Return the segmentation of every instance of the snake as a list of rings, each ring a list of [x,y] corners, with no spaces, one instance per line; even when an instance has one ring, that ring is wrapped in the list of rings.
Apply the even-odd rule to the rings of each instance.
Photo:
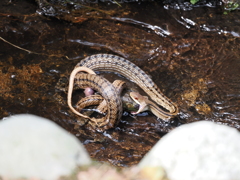
[[[125,77],[131,81],[135,83],[154,101],[159,105],[163,107],[169,111],[169,112],[162,110],[162,112],[166,112],[169,116],[170,117],[165,119],[167,119],[171,118],[173,116],[177,115],[179,111],[177,105],[164,95],[158,87],[149,76],[143,70],[133,63],[126,59],[116,55],[108,54],[95,54],[97,55],[92,55],[85,58],[78,63],[75,67],[75,68],[80,67],[86,67],[94,71],[107,71],[117,73]]]
[[[104,114],[107,112],[107,105],[106,101],[102,96],[97,94],[92,94],[94,95],[87,96],[79,100],[76,105],[76,109],[79,111],[80,111],[84,108],[88,106],[98,105],[97,109],[95,111],[99,113]],[[115,87],[116,91],[120,97],[122,91],[125,87],[126,85],[124,81],[120,80],[116,80],[111,84]],[[138,104],[138,103],[136,100],[135,102]]]
[[[103,127],[102,130],[111,128],[115,126],[119,122],[120,118],[122,115],[122,108],[118,108],[122,106],[122,102],[119,95],[116,90],[112,83],[111,84],[108,80],[101,76],[96,75],[94,71],[86,67],[76,67],[72,72],[69,79],[69,84],[67,101],[68,105],[72,111],[76,114],[80,116],[88,119],[95,123],[98,127]],[[107,116],[102,118],[90,118],[90,117],[83,114],[82,114],[72,107],[72,105],[71,101],[74,84],[74,83],[79,87],[77,88],[85,89],[89,87],[99,92],[106,102],[106,106],[108,107],[107,114]],[[87,73],[82,73],[85,72]]]
[[[95,71],[107,71],[117,73],[125,77],[131,81],[137,84],[156,104],[149,100],[139,95],[141,94],[132,94],[133,100],[140,104],[140,108],[138,112],[145,110],[149,105],[149,109],[158,117],[164,120],[168,120],[173,117],[177,115],[179,111],[178,106],[165,96],[149,76],[141,69],[136,65],[128,60],[119,56],[110,54],[95,54],[97,55],[92,55],[85,58],[78,63],[73,71],[70,76],[68,96],[68,104],[74,113],[91,120],[96,123],[103,122],[100,126],[107,125],[110,127],[114,127],[115,124],[117,124],[120,118],[122,110],[121,105],[121,101],[119,95],[115,90],[116,90],[114,86],[104,78],[96,75]],[[91,118],[80,113],[73,108],[71,104],[71,96],[73,89],[74,81],[81,88],[91,87],[92,88],[100,93],[106,101],[108,109],[106,120],[101,119]],[[89,74],[78,73],[81,71],[87,72]],[[166,109],[166,111],[158,107],[160,106]],[[139,96],[143,100],[138,101]]]

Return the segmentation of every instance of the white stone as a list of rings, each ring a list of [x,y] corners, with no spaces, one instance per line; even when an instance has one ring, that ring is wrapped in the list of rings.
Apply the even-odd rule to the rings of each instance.
[[[200,122],[196,122],[181,126],[166,135],[151,149],[141,161],[138,166],[141,168],[148,167],[162,166],[166,171],[169,179],[174,180],[240,180],[240,134],[236,129],[223,125],[218,125],[212,122],[204,121]]]
[[[21,177],[26,178],[37,178],[47,180],[53,180],[62,175],[68,175],[75,169],[77,165],[88,165],[91,161],[88,154],[78,139],[56,124],[46,119],[34,115],[24,114],[20,115],[11,116],[0,121],[0,176],[12,178],[17,178]]]

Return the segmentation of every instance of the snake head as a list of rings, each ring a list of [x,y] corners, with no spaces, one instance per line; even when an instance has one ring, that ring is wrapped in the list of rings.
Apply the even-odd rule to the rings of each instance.
[[[149,109],[147,102],[148,102],[148,98],[147,96],[143,96],[137,92],[130,92],[130,96],[138,105],[139,103],[139,108],[137,112],[130,112],[133,114],[137,114],[141,112],[145,111]]]

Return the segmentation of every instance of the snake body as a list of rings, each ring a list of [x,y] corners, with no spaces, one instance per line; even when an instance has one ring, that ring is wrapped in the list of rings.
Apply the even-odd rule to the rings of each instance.
[[[137,66],[131,62],[121,57],[115,55],[107,54],[98,54],[96,55],[89,56],[79,62],[75,67],[70,76],[69,82],[68,97],[68,104],[71,110],[76,114],[85,118],[89,119],[97,125],[102,130],[111,128],[118,124],[122,114],[122,103],[119,92],[117,92],[116,88],[109,81],[104,78],[100,76],[96,75],[94,71],[108,71],[120,74],[135,83],[149,95],[151,99],[157,103],[157,105],[151,101],[145,100],[143,98],[143,107],[140,111],[147,108],[144,107],[149,106],[149,109],[156,115],[164,120],[167,120],[178,114],[178,107],[169,99],[163,94],[157,86],[147,74]],[[97,119],[95,118],[91,118],[82,114],[72,107],[71,101],[73,88],[74,84],[75,84],[80,88],[84,89],[89,87],[99,92],[102,96],[104,100],[99,106],[107,107],[107,114],[105,117]],[[157,106],[160,105],[166,109],[165,111]],[[82,73],[82,71],[87,73],[89,74]],[[136,100],[135,98],[136,102],[142,102]],[[86,98],[87,101],[89,98]]]
[[[122,102],[119,95],[116,91],[115,87],[107,80],[103,77],[99,76],[96,75],[92,70],[85,67],[76,67],[72,72],[70,76],[69,82],[68,97],[68,105],[73,112],[78,115],[82,117],[90,119],[93,122],[99,127],[105,126],[104,127],[103,129],[108,129],[114,127],[118,122],[119,121],[122,114],[122,108],[118,108],[122,106]],[[74,83],[78,86],[78,88],[84,89],[88,87],[90,87],[95,90],[99,92],[105,100],[106,102],[107,108],[108,106],[107,116],[99,119],[93,118],[91,118],[82,114],[75,110],[72,106],[71,100]],[[91,73],[91,74],[80,73],[80,72],[84,72]]]
[[[99,113],[104,114],[107,112],[108,108],[106,101],[101,95],[97,95],[97,94],[95,95],[87,96],[78,101],[76,105],[76,109],[79,111],[80,111],[84,108],[88,106],[98,105],[97,109],[95,110]],[[115,88],[118,95],[119,96],[121,95],[122,91],[125,87],[125,82],[121,80],[115,80],[112,84]]]
[[[151,99],[161,106],[168,110],[169,112],[162,110],[163,114],[165,111],[165,120],[168,119],[172,118],[172,116],[175,116],[178,112],[178,107],[169,99],[163,94],[157,86],[147,74],[141,69],[133,63],[121,57],[115,55],[107,54],[99,54],[95,55],[89,56],[79,62],[75,67],[75,68],[80,67],[86,67],[94,71],[107,71],[114,72],[118,73],[123,76],[135,83],[149,95]]]

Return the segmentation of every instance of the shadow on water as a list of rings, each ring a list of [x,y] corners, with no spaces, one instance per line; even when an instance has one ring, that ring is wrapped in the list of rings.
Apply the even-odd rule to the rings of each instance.
[[[4,0],[0,2],[0,23],[1,37],[20,47],[40,54],[30,53],[19,49],[5,42],[0,41],[1,48],[0,53],[1,58],[0,65],[0,118],[19,113],[30,113],[49,118],[79,138],[93,158],[100,161],[107,161],[116,166],[127,166],[135,164],[141,159],[162,136],[179,125],[196,121],[207,120],[230,126],[240,130],[240,85],[239,12],[232,12],[227,15],[223,15],[219,8],[202,7],[187,11],[182,9],[177,9],[162,6],[155,2],[149,2],[122,4],[121,7],[115,4],[91,4],[91,8],[76,6],[69,11],[62,11],[58,9],[58,13],[52,15],[44,16],[44,11],[37,6],[34,2],[25,0],[12,2]],[[158,120],[151,113],[144,113],[137,116],[131,116],[127,113],[124,114],[118,126],[103,133],[93,132],[86,126],[75,126],[77,117],[71,113],[66,103],[66,93],[58,87],[60,79],[66,87],[68,77],[76,64],[84,57],[98,53],[109,53],[122,56],[132,61],[150,75],[166,96],[171,99],[179,105],[180,114],[169,122]]]

